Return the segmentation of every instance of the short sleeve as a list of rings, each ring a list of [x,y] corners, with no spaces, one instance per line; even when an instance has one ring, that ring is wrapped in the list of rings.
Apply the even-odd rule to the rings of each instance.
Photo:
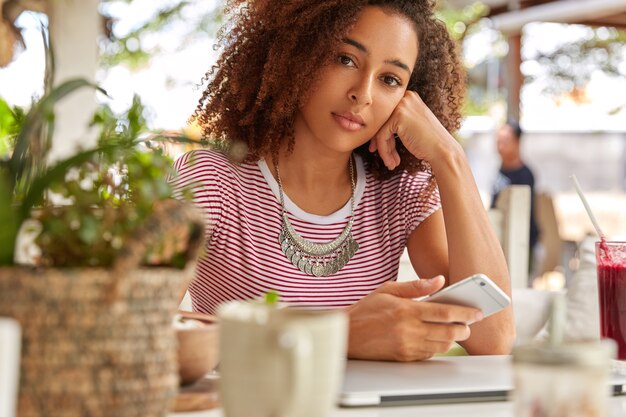
[[[432,214],[441,208],[441,204],[439,192],[435,182],[430,180],[431,176],[429,173],[421,172],[411,175],[405,172],[400,185],[399,194],[399,203],[401,207],[401,212],[404,213],[405,229],[407,238],[417,226]]]
[[[169,177],[169,181],[173,188],[173,196],[178,199],[190,199],[201,210],[204,216],[206,239],[210,239],[213,230],[220,221],[222,213],[220,170],[212,151],[196,150],[184,154],[178,158],[174,164],[172,173]]]

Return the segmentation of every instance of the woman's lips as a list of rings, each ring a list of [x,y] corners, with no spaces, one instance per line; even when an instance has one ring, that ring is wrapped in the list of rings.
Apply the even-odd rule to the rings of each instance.
[[[361,117],[352,113],[332,113],[333,118],[336,120],[341,127],[349,131],[357,131],[363,128],[365,125]]]

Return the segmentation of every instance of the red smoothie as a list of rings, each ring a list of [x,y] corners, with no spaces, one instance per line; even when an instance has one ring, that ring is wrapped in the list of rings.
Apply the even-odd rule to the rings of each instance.
[[[626,242],[614,242],[604,241],[596,243],[596,253],[598,277],[599,308],[600,316],[600,328],[601,338],[612,338],[618,344],[618,359],[626,361]]]

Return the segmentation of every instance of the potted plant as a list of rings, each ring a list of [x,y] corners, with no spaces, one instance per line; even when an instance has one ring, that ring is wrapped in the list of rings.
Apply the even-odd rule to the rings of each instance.
[[[172,322],[182,286],[192,277],[194,261],[203,236],[201,219],[190,205],[174,200],[166,177],[171,161],[158,149],[150,149],[150,143],[139,139],[142,133],[141,106],[137,101],[122,121],[103,109],[93,118],[102,131],[98,148],[84,151],[50,166],[45,159],[54,119],[54,104],[76,89],[95,87],[82,80],[71,80],[46,93],[27,113],[12,112],[13,124],[12,154],[0,163],[0,315],[16,318],[22,326],[23,336],[18,414],[22,417],[52,415],[75,416],[164,416],[177,390],[176,340]],[[25,229],[33,235],[39,251],[30,266],[15,263],[17,237],[24,235]]]

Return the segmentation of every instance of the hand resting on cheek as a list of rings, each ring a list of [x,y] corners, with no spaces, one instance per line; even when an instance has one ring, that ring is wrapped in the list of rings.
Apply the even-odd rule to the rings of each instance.
[[[379,155],[388,169],[392,170],[400,164],[400,157],[396,149],[396,137],[400,140],[406,149],[417,158],[431,162],[437,153],[439,147],[448,143],[452,138],[434,114],[423,101],[417,92],[407,90],[389,118],[370,141],[369,148],[370,152],[378,151]]]

